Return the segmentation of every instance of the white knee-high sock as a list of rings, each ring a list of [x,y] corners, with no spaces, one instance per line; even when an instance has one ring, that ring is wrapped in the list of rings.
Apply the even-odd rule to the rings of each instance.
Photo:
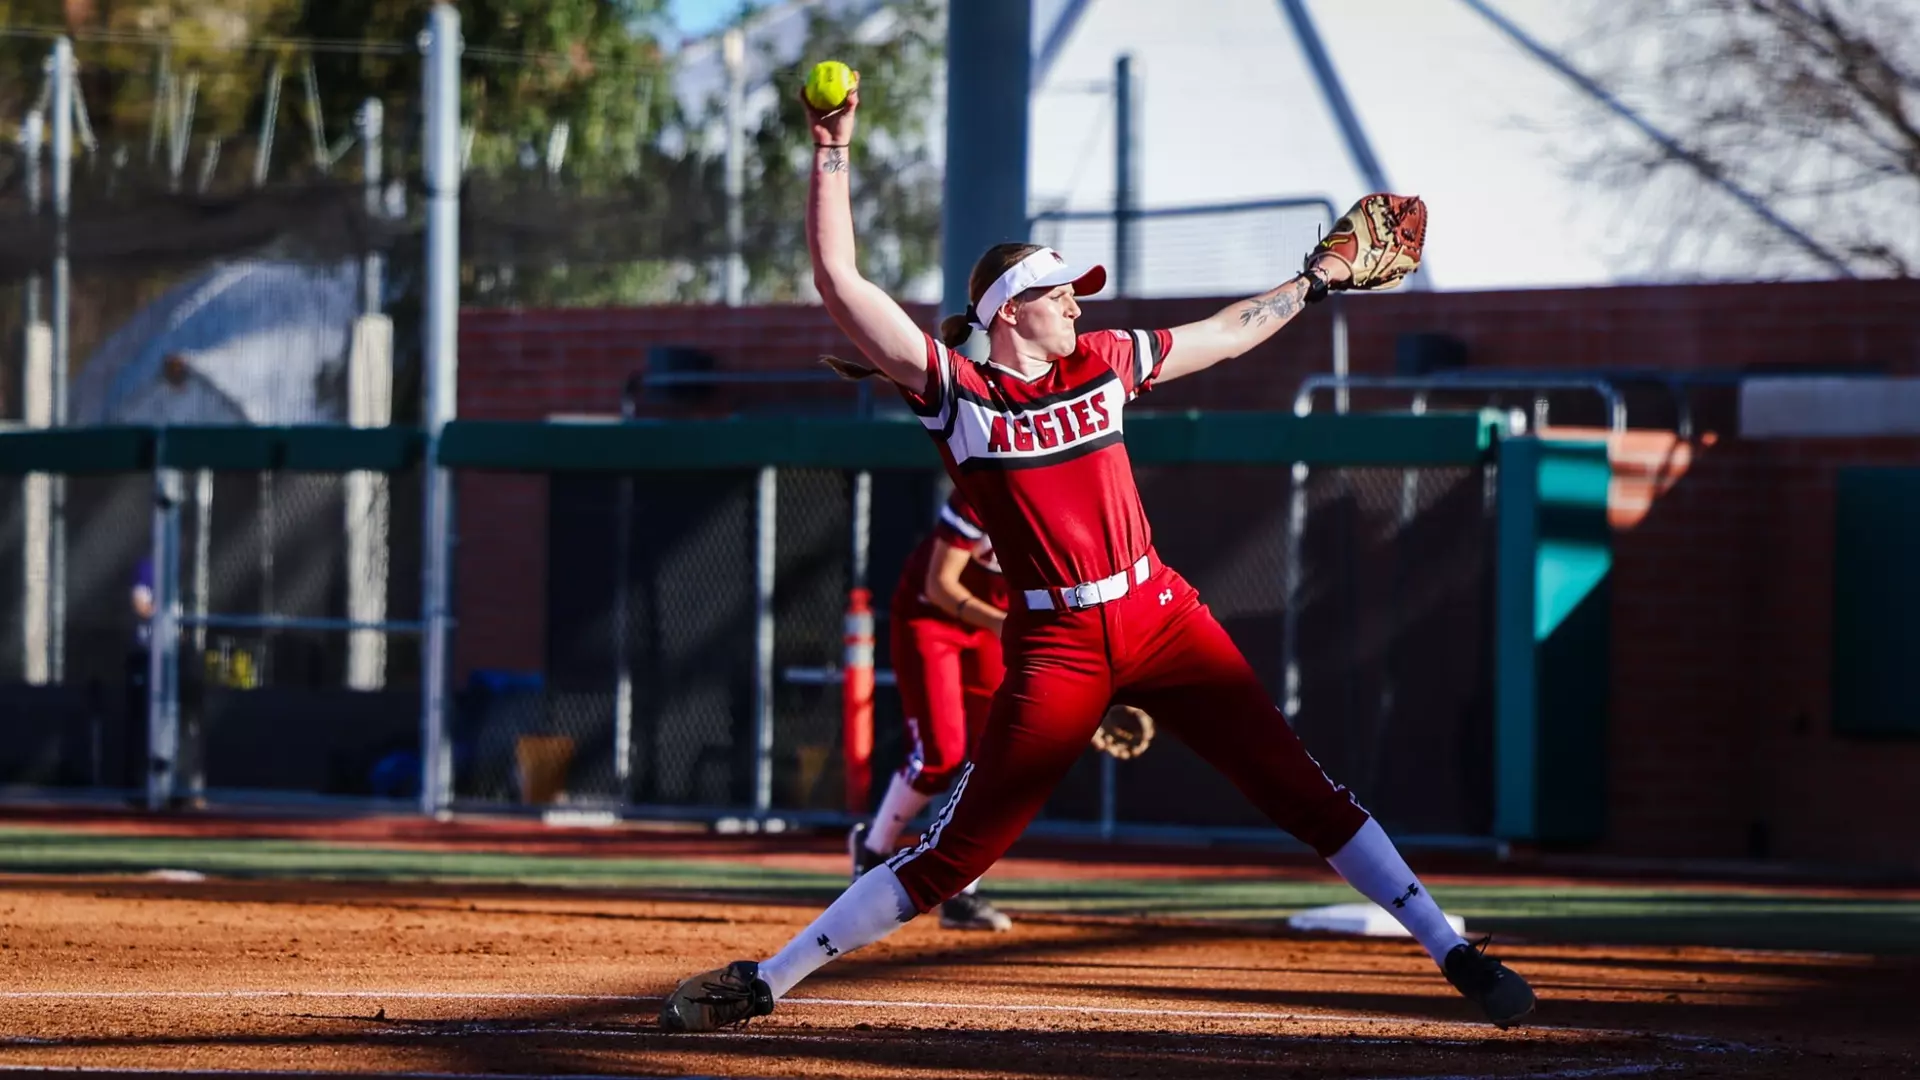
[[[1326,860],[1350,885],[1391,914],[1417,939],[1437,964],[1443,965],[1448,951],[1465,941],[1453,928],[1424,885],[1420,883],[1379,824],[1370,818],[1348,843]]]
[[[893,870],[882,864],[857,880],[803,931],[770,959],[760,963],[760,975],[768,984],[777,1000],[810,974],[833,959],[883,939],[917,914]]]
[[[932,797],[913,788],[902,773],[896,772],[867,831],[863,842],[868,851],[888,856],[898,850],[898,838],[905,826],[931,802]]]

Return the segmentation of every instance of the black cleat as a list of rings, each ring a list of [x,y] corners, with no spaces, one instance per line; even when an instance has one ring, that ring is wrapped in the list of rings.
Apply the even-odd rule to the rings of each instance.
[[[696,975],[682,982],[666,999],[659,1020],[661,1029],[674,1033],[709,1032],[771,1013],[775,1005],[770,986],[759,977],[757,962],[736,961],[723,968]]]
[[[941,904],[940,926],[945,929],[1002,932],[1010,930],[1013,924],[1011,919],[992,905],[987,899],[977,894],[964,893],[955,896]]]
[[[1476,946],[1464,942],[1447,953],[1443,971],[1451,984],[1464,996],[1478,1004],[1492,1023],[1504,1029],[1532,1013],[1536,1005],[1536,996],[1525,980],[1498,961],[1486,956],[1485,951],[1491,940],[1490,935]]]
[[[868,824],[860,823],[853,826],[848,836],[848,847],[851,866],[851,879],[856,881],[867,872],[885,862],[889,856],[873,852],[866,847],[864,840],[868,830]]]

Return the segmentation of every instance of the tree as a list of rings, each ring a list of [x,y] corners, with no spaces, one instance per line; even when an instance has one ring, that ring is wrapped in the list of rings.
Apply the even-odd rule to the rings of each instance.
[[[665,0],[469,0],[458,5],[463,43],[462,116],[473,128],[471,168],[483,174],[542,162],[550,135],[560,123],[569,129],[565,163],[571,177],[583,182],[601,182],[636,170],[638,146],[672,114],[667,69],[657,39]],[[417,116],[420,93],[420,60],[410,46],[427,21],[431,0],[307,0],[297,27],[302,36],[408,45],[400,56],[369,51],[314,57],[332,111],[349,115],[364,97],[382,98],[390,116]]]
[[[939,268],[942,178],[933,143],[944,75],[944,4],[936,0],[900,0],[879,13],[831,15],[824,4],[810,13],[805,45],[795,59],[774,64],[772,78],[777,104],[750,135],[745,201],[747,296],[758,301],[789,302],[813,297],[810,261],[804,233],[805,204],[812,150],[803,109],[795,95],[814,61],[839,58],[861,73],[860,133],[853,148],[855,204],[863,273],[895,295],[910,293]]]
[[[11,120],[45,97],[45,65],[57,33],[72,37],[84,118],[103,145],[126,151],[117,158],[122,167],[133,158],[131,146],[148,147],[155,113],[166,109],[163,71],[181,74],[173,102],[176,110],[192,78],[194,128],[202,144],[229,141],[245,127],[257,96],[257,77],[248,58],[247,43],[259,37],[285,33],[297,15],[299,0],[0,0],[0,24],[26,33],[7,39],[0,59],[1,107]]]
[[[1577,162],[1575,176],[1635,199],[1635,217],[1657,224],[1653,258],[1672,266],[1707,256],[1712,245],[1738,244],[1737,259],[1751,254],[1755,276],[1826,274],[1910,277],[1920,266],[1920,4],[1896,0],[1596,0],[1589,31],[1572,54],[1602,84],[1671,137],[1667,146],[1631,134],[1613,138]],[[1711,197],[1711,189],[1740,192],[1750,200]]]

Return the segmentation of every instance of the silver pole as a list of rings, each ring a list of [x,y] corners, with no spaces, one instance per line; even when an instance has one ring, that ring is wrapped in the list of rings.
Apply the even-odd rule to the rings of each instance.
[[[41,155],[44,144],[44,117],[37,110],[28,112],[22,124],[20,138],[26,171],[25,186],[29,212],[36,218],[40,212],[42,200]],[[24,311],[26,324],[30,329],[41,322],[40,304],[42,283],[40,275],[35,273],[27,279]]]
[[[146,770],[146,799],[149,810],[162,809],[174,795],[178,781],[179,751],[178,696],[177,692],[179,604],[178,573],[180,474],[175,470],[156,468],[153,476],[152,557],[154,581],[154,613],[150,621],[148,691],[148,760]],[[164,428],[159,437],[164,445]]]
[[[1292,724],[1301,711],[1303,680],[1298,654],[1299,649],[1298,628],[1300,608],[1305,602],[1305,573],[1301,562],[1304,551],[1304,537],[1309,511],[1309,491],[1310,469],[1305,463],[1295,462],[1291,467],[1284,575],[1285,595],[1283,617],[1283,716]],[[1349,336],[1345,302],[1340,297],[1330,297],[1332,370],[1337,383],[1335,406],[1337,414],[1347,414],[1350,403],[1347,380],[1350,376]],[[1311,412],[1311,394],[1303,394],[1296,397],[1295,414],[1305,416]]]
[[[422,618],[427,628],[422,640],[422,811],[434,816],[450,803],[452,782],[451,748],[446,727],[446,688],[449,659],[449,585],[452,536],[452,492],[448,472],[438,464],[438,450],[444,427],[456,414],[459,243],[458,220],[461,170],[460,17],[451,3],[435,4],[425,39],[424,89],[427,111],[426,181],[428,190],[427,261],[424,330],[425,371],[423,419],[427,434],[427,466],[425,487]]]
[[[755,645],[752,704],[754,737],[754,811],[763,817],[770,812],[772,799],[774,615],[773,605],[775,584],[777,473],[772,466],[759,469],[756,502],[755,600]]]
[[[348,568],[348,615],[355,620],[378,622],[386,620],[390,560],[391,484],[386,473],[354,470],[344,477]],[[361,269],[361,316],[355,321],[353,346],[350,354],[346,409],[348,423],[358,427],[381,427],[391,422],[392,369],[391,322],[382,312],[384,269],[382,254],[371,248],[363,255]],[[383,169],[383,108],[379,100],[368,97],[356,112],[355,124],[362,151],[363,206],[371,221],[384,217],[380,187]],[[376,632],[353,632],[348,639],[348,687],[357,691],[384,688],[388,638]]]
[[[743,259],[744,223],[743,206],[745,149],[743,132],[745,39],[742,29],[736,26],[725,30],[722,41],[727,83],[725,114],[726,137],[725,152],[725,178],[727,253],[723,274],[725,304],[738,307],[743,301],[746,272]]]
[[[68,251],[73,145],[73,90],[76,83],[72,44],[63,36],[55,42],[51,74],[51,101],[52,197],[56,229],[56,249],[51,285],[51,334],[52,340],[51,427],[65,427],[68,422],[68,382],[70,339],[70,268]],[[57,474],[50,478],[49,579],[49,677],[53,684],[64,683],[64,642],[66,626],[66,476]]]
[[[24,554],[21,567],[23,671],[27,683],[44,686],[49,680],[49,603],[47,592],[50,557],[51,476],[35,473],[24,478]],[[26,282],[23,310],[22,420],[30,426],[43,427],[51,422],[51,331],[43,324],[41,275],[35,272]],[[36,109],[25,116],[20,133],[25,169],[26,198],[31,215],[37,218],[42,206],[41,156],[44,145],[44,116]]]
[[[852,503],[852,559],[850,577],[850,588],[867,588],[870,562],[872,509],[872,473],[866,469],[855,473]]]
[[[253,179],[255,186],[265,185],[269,175],[280,104],[284,73],[282,60],[276,59],[271,67],[267,82],[265,98],[256,152]]]
[[[635,498],[634,481],[631,475],[623,475],[617,480],[614,566],[615,584],[612,636],[615,672],[614,701],[614,761],[616,778],[623,801],[631,802],[633,706],[630,624],[632,518]]]
[[[154,101],[150,116],[146,161],[150,166],[156,160],[170,112],[172,78],[170,64],[170,44],[163,42],[157,49],[154,91]]]
[[[634,477],[623,473],[616,482],[616,505],[612,642],[615,673],[614,700],[614,755],[616,778],[622,801],[633,802],[634,796],[631,784],[633,708],[630,619],[632,521],[635,499]],[[622,396],[622,419],[633,420],[637,412],[634,388],[630,386]]]
[[[1136,274],[1138,216],[1137,212],[1136,123],[1136,96],[1132,54],[1122,54],[1116,59],[1114,78],[1115,138],[1114,276],[1115,294],[1121,297],[1132,296],[1138,286]]]
[[[1349,411],[1349,389],[1344,381],[1350,374],[1349,341],[1345,301],[1336,296],[1327,298],[1332,310],[1332,372],[1337,379],[1343,380],[1336,389],[1335,402],[1336,413],[1343,415]]]
[[[195,495],[195,547],[194,551],[191,610],[194,615],[204,617],[208,614],[210,602],[210,574],[214,477],[211,470],[202,469],[196,472]],[[206,628],[202,625],[196,627],[194,633],[195,652],[204,653],[206,646]]]
[[[384,214],[380,190],[383,173],[382,142],[384,119],[383,104],[377,99],[368,97],[363,103],[356,117],[362,146],[364,207],[370,218],[378,219]],[[383,258],[377,251],[369,251],[364,258],[362,284],[362,314],[378,314],[382,311]]]

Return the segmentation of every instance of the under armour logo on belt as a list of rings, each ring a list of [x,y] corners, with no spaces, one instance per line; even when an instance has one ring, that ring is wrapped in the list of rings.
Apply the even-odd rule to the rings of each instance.
[[[1159,602],[1161,606],[1167,605],[1173,597],[1173,592],[1170,588],[1162,591],[1159,595]]]

